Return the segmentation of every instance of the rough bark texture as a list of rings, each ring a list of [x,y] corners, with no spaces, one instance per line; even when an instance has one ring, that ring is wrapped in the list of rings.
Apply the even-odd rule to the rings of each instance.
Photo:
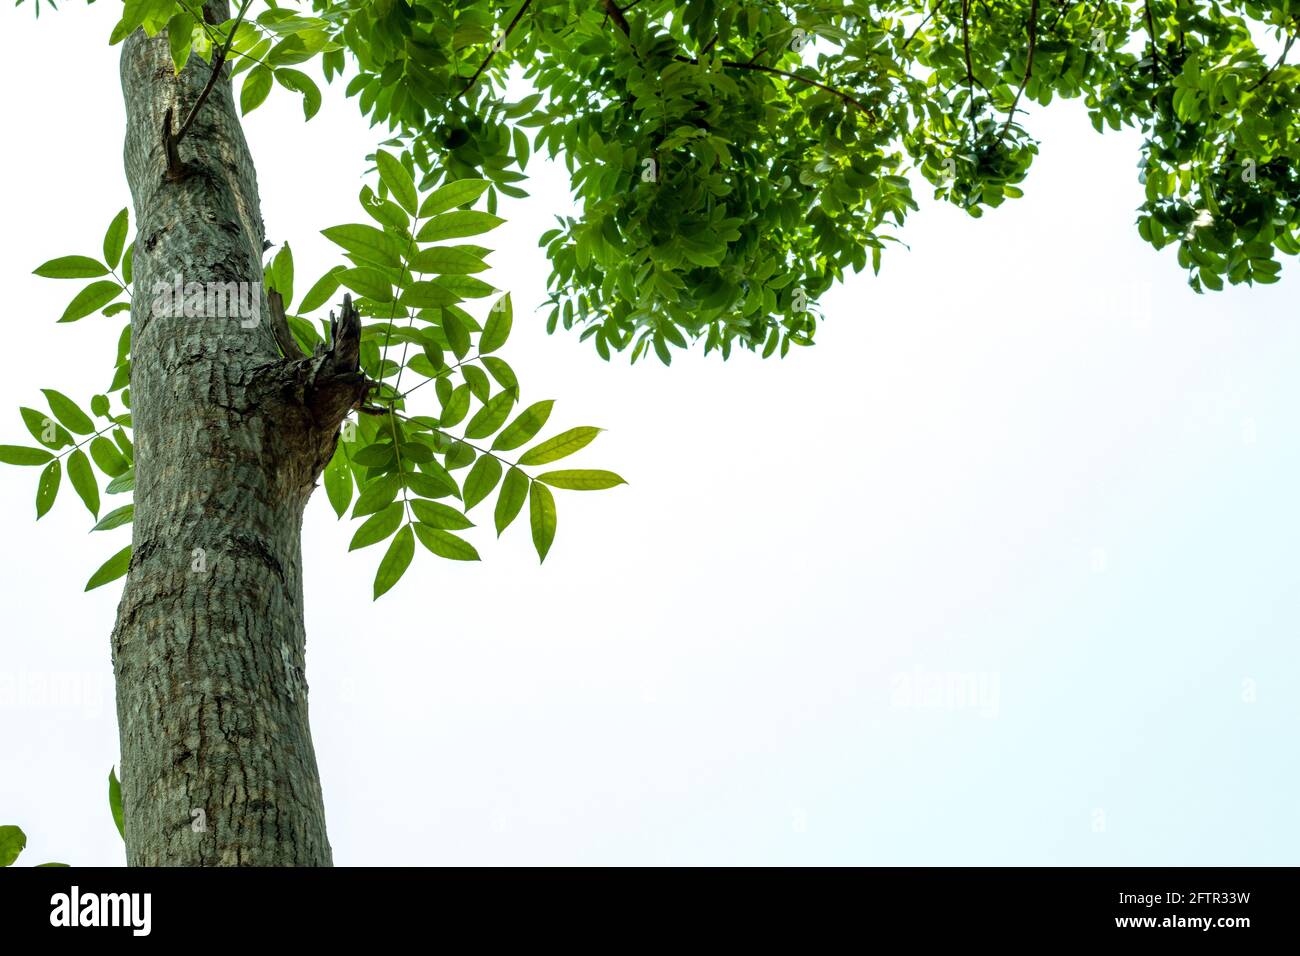
[[[134,258],[131,393],[136,455],[134,550],[113,636],[127,854],[130,865],[330,865],[331,859],[317,766],[308,723],[300,533],[303,508],[336,441],[340,420],[365,392],[356,365],[355,316],[349,316],[333,348],[310,357],[281,357],[262,285],[263,228],[254,169],[232,99],[228,74],[218,80],[178,149],[184,170],[169,175],[163,134],[169,108],[180,125],[211,75],[208,65],[193,57],[180,77],[174,76],[165,34],[149,39],[140,31],[125,41],[120,69],[128,120],[124,158],[138,226]],[[217,316],[169,317],[155,309],[154,283],[175,283],[177,275],[186,283],[256,283],[257,320]],[[205,11],[215,23],[229,16],[224,3],[212,2]]]

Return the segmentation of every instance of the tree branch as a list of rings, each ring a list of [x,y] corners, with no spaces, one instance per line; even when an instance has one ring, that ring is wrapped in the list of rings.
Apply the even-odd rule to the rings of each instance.
[[[603,0],[603,5],[607,15],[626,36],[630,36],[630,25],[624,14],[624,10],[618,7],[614,0]],[[629,5],[628,9],[635,5],[635,3]]]
[[[906,39],[899,51],[900,53],[905,52],[908,47],[913,41],[924,27],[934,18],[934,11],[931,11],[917,26]]]
[[[962,9],[961,13],[962,23],[962,33],[966,79],[971,88],[971,94],[973,99],[973,87],[975,80],[973,72],[969,32],[969,20],[970,0],[962,0]]]
[[[494,42],[487,56],[480,65],[457,96],[459,98],[467,93],[490,64],[497,52],[501,48],[531,4],[532,0],[524,0],[520,7],[506,28],[503,35]]]
[[[1283,65],[1288,55],[1291,48],[1296,40],[1296,35],[1290,33],[1277,62],[1271,67],[1267,69],[1257,82],[1248,88],[1248,92],[1252,91],[1263,85],[1274,72]]]
[[[1157,72],[1157,67],[1163,67],[1156,45],[1156,38],[1154,21],[1150,5],[1150,0],[1144,0],[1144,14],[1150,41],[1152,60],[1152,74],[1155,79]]]
[[[306,399],[314,418],[331,434],[352,409],[358,406],[375,385],[360,369],[361,323],[359,313],[352,302],[350,294],[345,294],[338,319],[330,312],[330,341],[327,347],[318,347],[314,356],[293,363],[306,374]]]
[[[175,136],[175,143],[179,144],[192,126],[197,114],[206,101],[213,88],[225,62],[229,46],[229,42],[226,47],[220,49],[214,55],[210,74],[207,82],[188,114],[180,129]]]
[[[1028,48],[1026,66],[1023,79],[1014,99],[999,137],[999,144],[1004,140],[1013,121],[1020,100],[1032,76],[1033,62],[1037,36],[1038,0],[1032,0],[1028,28]]]
[[[791,72],[750,62],[745,62],[728,60],[721,62],[723,66],[729,68],[751,70],[779,76],[821,89],[834,95],[866,115],[874,122],[879,121],[876,113],[869,107],[857,99],[841,90],[810,78]]]
[[[185,170],[179,155],[179,145],[192,126],[199,111],[205,103],[214,87],[232,47],[235,36],[252,1],[243,0],[237,16],[223,45],[214,54],[208,79],[178,131],[172,134],[173,112],[170,108],[166,112],[164,126],[164,147],[168,168],[167,175],[169,180],[176,182],[184,178]]]
[[[296,360],[308,357],[293,336],[287,322],[282,296],[275,290],[270,290],[267,295],[271,321],[271,328],[274,336],[285,358],[292,360]]]

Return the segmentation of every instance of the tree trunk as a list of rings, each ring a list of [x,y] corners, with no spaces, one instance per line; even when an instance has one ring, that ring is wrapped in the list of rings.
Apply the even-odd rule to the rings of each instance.
[[[358,327],[349,302],[330,349],[281,357],[283,319],[274,320],[261,284],[264,232],[253,164],[235,111],[227,68],[218,79],[182,141],[169,151],[166,130],[178,131],[211,76],[211,67],[196,57],[175,77],[165,33],[149,39],[139,30],[124,43],[120,72],[127,110],[125,161],[138,227],[133,269],[131,402],[135,441],[135,504],[132,559],[113,634],[127,858],[130,865],[330,865],[318,770],[308,723],[300,529],[305,504],[335,445],[341,420],[364,394],[364,379],[357,370]],[[210,307],[192,318],[168,313],[155,291],[181,284],[251,283],[253,315]],[[204,9],[212,23],[230,16],[223,0]]]

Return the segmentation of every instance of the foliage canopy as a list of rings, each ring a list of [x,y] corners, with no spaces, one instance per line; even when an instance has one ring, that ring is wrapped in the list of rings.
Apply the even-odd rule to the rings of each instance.
[[[323,479],[335,511],[363,519],[352,548],[390,541],[374,584],[377,598],[405,572],[417,541],[444,559],[477,559],[477,550],[457,533],[471,526],[467,513],[494,492],[498,534],[528,505],[534,544],[544,559],[556,532],[552,488],[607,489],[623,480],[607,471],[562,469],[531,477],[522,468],[549,463],[585,447],[599,429],[571,428],[509,459],[547,424],[550,400],[515,409],[521,391],[513,368],[497,355],[514,319],[509,293],[477,318],[465,307],[499,292],[479,278],[491,250],[462,242],[497,227],[499,196],[524,198],[528,161],[538,149],[565,160],[582,211],[541,235],[551,266],[547,327],[578,330],[606,360],[618,349],[663,360],[695,341],[727,357],[736,344],[769,356],[815,340],[817,297],[848,270],[880,269],[882,251],[917,205],[912,191],[922,182],[974,216],[1017,196],[1038,147],[1022,123],[1022,103],[1082,98],[1097,130],[1128,125],[1142,130],[1140,235],[1156,247],[1173,244],[1195,290],[1278,280],[1278,254],[1300,253],[1300,138],[1297,134],[1300,69],[1286,63],[1299,21],[1292,1],[917,0],[729,3],[718,0],[512,0],[324,0],[254,9],[248,0],[219,24],[191,0],[125,0],[112,44],[138,30],[166,35],[175,70],[231,68],[242,113],[256,109],[277,87],[301,98],[307,121],[320,109],[321,90],[303,66],[312,61],[387,137],[371,156],[378,178],[360,191],[364,220],[323,229],[344,258],[295,299],[293,256],[287,244],[265,264],[285,356],[327,348],[335,320],[316,317],[342,288],[354,296],[362,325],[362,368],[374,384],[368,406],[345,431]],[[54,504],[64,475],[104,531],[130,523],[130,503],[100,515],[101,495],[132,488],[129,326],[121,334],[111,383],[84,408],[60,391],[44,390],[48,410],[20,409],[37,447],[0,446],[0,461],[42,467],[35,499],[38,518]],[[110,222],[98,257],[67,254],[37,268],[44,277],[86,280],[58,321],[129,311],[132,248],[125,209]],[[86,586],[118,579],[129,567],[129,546],[110,558]],[[432,381],[433,412],[412,411],[412,393]],[[530,92],[510,100],[506,91],[521,74]]]

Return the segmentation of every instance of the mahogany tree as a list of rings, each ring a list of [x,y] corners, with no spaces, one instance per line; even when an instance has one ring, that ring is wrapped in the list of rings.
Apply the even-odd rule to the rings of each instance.
[[[64,475],[103,531],[130,525],[132,543],[109,558],[86,587],[126,579],[112,638],[121,745],[121,794],[111,782],[131,864],[228,865],[329,864],[331,856],[307,711],[300,533],[305,504],[319,481],[336,511],[361,521],[351,547],[382,545],[373,593],[393,587],[421,548],[448,560],[477,560],[470,519],[490,509],[498,535],[524,510],[540,558],[556,534],[554,489],[609,489],[623,480],[609,471],[549,466],[591,443],[597,428],[550,429],[551,401],[522,404],[520,382],[500,354],[513,322],[512,298],[479,279],[491,251],[474,241],[497,225],[500,196],[522,199],[532,153],[564,158],[583,211],[542,235],[551,265],[547,327],[577,330],[606,361],[617,351],[670,363],[674,350],[697,344],[726,358],[736,346],[771,356],[815,341],[818,296],[849,269],[878,268],[923,183],[975,216],[1017,196],[1036,149],[1022,106],[1081,98],[1097,128],[1142,130],[1140,234],[1158,248],[1172,244],[1196,291],[1278,279],[1277,253],[1300,253],[1300,71],[1286,62],[1299,25],[1291,0],[1094,0],[917,0],[792,2],[700,0],[314,0],[308,3],[128,0],[108,42],[122,45],[126,177],[134,204],[111,221],[98,256],[62,255],[36,269],[49,278],[85,280],[59,321],[128,317],[102,393],[74,398],[52,389],[20,413],[36,444],[0,446],[0,461],[38,467],[37,518],[54,504]],[[323,226],[341,258],[311,283],[298,282],[288,243],[267,260],[255,169],[239,120],[272,94],[300,96],[307,121],[321,106],[316,76],[342,89],[379,128],[356,222]],[[1,829],[0,860],[13,862],[22,831]],[[506,77],[521,74],[532,86],[520,100],[504,98]]]

